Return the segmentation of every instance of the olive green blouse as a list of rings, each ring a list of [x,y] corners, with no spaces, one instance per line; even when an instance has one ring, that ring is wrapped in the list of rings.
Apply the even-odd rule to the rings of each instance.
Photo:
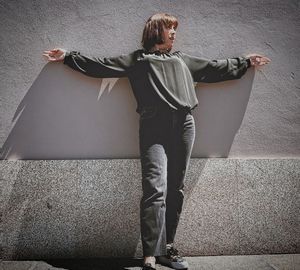
[[[88,76],[101,78],[128,77],[132,87],[133,93],[137,102],[137,108],[136,110],[139,114],[144,106],[156,106],[160,103],[166,104],[175,110],[184,108],[187,109],[193,109],[199,104],[196,95],[194,82],[217,82],[229,80],[238,79],[246,73],[248,67],[250,67],[250,61],[245,57],[230,58],[222,60],[211,60],[189,55],[180,51],[176,51],[172,53],[162,53],[158,51],[150,52],[140,49],[129,54],[106,58],[93,57],[89,57],[82,55],[77,51],[67,51],[63,62],[70,67]]]

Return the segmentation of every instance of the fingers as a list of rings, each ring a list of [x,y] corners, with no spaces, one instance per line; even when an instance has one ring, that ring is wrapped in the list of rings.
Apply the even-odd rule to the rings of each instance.
[[[47,59],[45,60],[51,61],[52,61],[52,60],[49,55],[45,54],[42,55]]]
[[[43,55],[46,59],[47,60],[51,62],[60,61],[60,59],[58,59],[46,53],[47,54],[42,54],[42,57]]]
[[[55,52],[49,51],[44,51],[43,54],[45,56],[51,56],[55,55]]]
[[[54,50],[44,51],[44,53],[58,52],[60,50],[58,49],[52,49]]]
[[[267,57],[263,55],[255,53],[252,53],[245,56],[250,59],[251,65],[252,66],[256,67],[261,66],[268,64],[268,63],[272,61]]]
[[[265,57],[264,58],[267,62],[271,62],[271,60],[269,58]]]
[[[64,51],[63,50],[59,48],[54,48],[56,49],[48,50],[44,51],[43,53],[55,55],[54,54],[60,51]]]
[[[271,61],[269,58],[262,56],[262,57],[258,59],[258,64],[259,66],[267,64]]]
[[[59,61],[61,60],[59,56],[60,56],[59,53],[61,50],[62,52],[64,51],[59,48],[53,48],[55,49],[47,50],[43,51],[42,57],[43,55],[48,61],[52,62]]]
[[[271,61],[266,60],[262,58],[256,58],[255,62],[254,60],[254,65],[261,66],[269,63]]]
[[[251,65],[256,66],[261,66],[267,64],[272,61],[267,57],[259,54],[249,54],[248,57],[250,58],[251,64]]]

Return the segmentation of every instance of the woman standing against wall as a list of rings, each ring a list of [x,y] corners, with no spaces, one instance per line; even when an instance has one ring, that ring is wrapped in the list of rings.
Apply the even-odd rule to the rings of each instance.
[[[72,68],[88,76],[101,78],[116,77],[128,77],[137,103],[136,111],[140,114],[139,127],[139,141],[142,175],[142,186],[143,194],[140,204],[141,237],[143,247],[144,263],[143,270],[154,270],[156,259],[161,263],[175,269],[188,269],[188,262],[179,255],[178,251],[174,246],[174,240],[182,208],[184,196],[184,180],[189,163],[195,136],[195,124],[192,111],[198,104],[194,87],[194,82],[216,82],[241,78],[251,66],[261,66],[271,62],[268,58],[258,54],[254,54],[221,60],[210,60],[189,55],[179,51],[171,52],[176,36],[178,22],[175,17],[164,13],[154,15],[148,19],[144,28],[142,40],[143,49],[139,49],[127,55],[105,58],[87,57],[82,55],[77,51],[69,51],[58,48],[42,53],[50,61],[60,61]]]

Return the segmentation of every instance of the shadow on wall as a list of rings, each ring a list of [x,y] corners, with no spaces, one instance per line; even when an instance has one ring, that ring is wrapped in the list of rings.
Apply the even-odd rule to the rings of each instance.
[[[48,63],[43,69],[19,105],[13,119],[14,125],[1,150],[1,159],[15,160],[20,159],[86,159],[109,158],[139,158],[138,139],[138,123],[139,115],[135,112],[136,104],[128,78],[113,78],[107,79],[91,78],[72,70],[60,63]],[[241,79],[211,84],[201,84],[201,90],[196,87],[199,105],[193,112],[196,124],[196,138],[192,157],[224,157],[228,156],[234,137],[240,126],[245,113],[249,98],[255,69],[250,69]]]
[[[194,157],[228,157],[232,145],[235,137],[242,123],[246,111],[250,96],[255,73],[254,68],[250,68],[241,79],[215,83],[211,84],[198,84],[196,90],[199,104],[194,114],[196,125],[196,137],[193,154]]]
[[[72,70],[60,63],[48,63],[30,88],[17,109],[14,119],[15,123],[2,149],[2,159],[81,159],[95,158],[136,157],[138,149],[136,142],[138,138],[138,131],[136,127],[138,123],[138,115],[135,111],[136,103],[128,80],[115,78],[107,79],[91,78]],[[113,90],[108,93],[108,89],[113,86]]]

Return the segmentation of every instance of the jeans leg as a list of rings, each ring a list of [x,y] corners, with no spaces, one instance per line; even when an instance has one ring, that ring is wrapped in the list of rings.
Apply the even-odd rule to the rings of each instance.
[[[159,128],[160,124],[153,119],[148,119],[140,121],[140,149],[142,173],[142,185],[143,195],[141,199],[140,206],[141,237],[143,248],[143,256],[158,256],[166,254],[166,234],[165,219],[167,180],[167,159],[166,152],[162,130]]]
[[[188,114],[183,116],[183,121],[178,120],[177,123],[174,127],[173,134],[171,140],[171,144],[168,152],[167,187],[166,212],[166,231],[167,243],[173,243],[175,236],[182,208],[184,197],[184,181],[188,167],[193,146],[195,138],[195,124],[193,116],[190,114]]]

